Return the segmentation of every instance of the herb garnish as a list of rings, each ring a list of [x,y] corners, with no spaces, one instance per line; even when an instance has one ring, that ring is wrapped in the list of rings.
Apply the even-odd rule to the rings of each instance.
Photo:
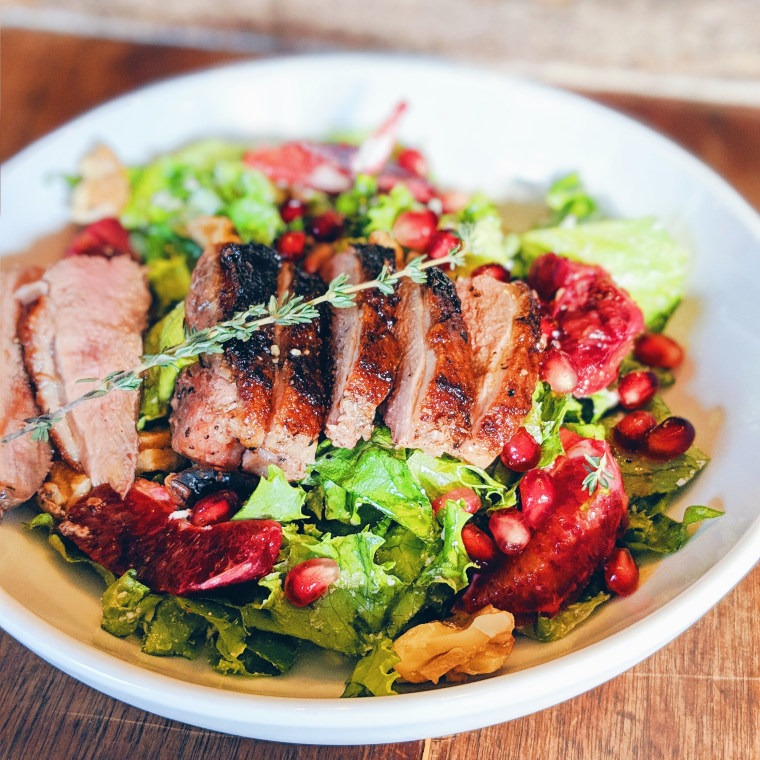
[[[614,473],[607,469],[607,451],[601,456],[595,456],[585,455],[586,462],[583,467],[588,473],[582,484],[582,488],[587,489],[590,496],[601,486],[604,490],[609,490],[611,481],[614,479]]]

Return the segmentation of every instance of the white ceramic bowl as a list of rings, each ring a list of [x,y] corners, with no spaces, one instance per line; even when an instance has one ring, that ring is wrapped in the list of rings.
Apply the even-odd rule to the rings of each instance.
[[[714,605],[760,557],[760,527],[754,488],[760,425],[760,395],[756,391],[760,352],[757,328],[760,323],[760,220],[744,201],[718,177],[678,147],[636,123],[584,99],[549,88],[475,69],[416,59],[357,55],[328,55],[239,64],[179,78],[140,90],[92,111],[29,147],[2,167],[2,255],[45,246],[40,241],[67,223],[66,190],[54,174],[73,172],[80,157],[97,141],[109,143],[126,163],[138,163],[200,137],[320,137],[339,129],[365,129],[380,122],[401,98],[410,103],[401,138],[424,150],[440,183],[503,197],[516,187],[545,188],[554,177],[577,169],[592,192],[621,216],[656,215],[695,252],[688,296],[669,330],[686,345],[689,357],[670,404],[696,423],[699,443],[714,459],[674,512],[694,502],[726,508],[725,516],[702,526],[686,548],[656,565],[633,597],[616,599],[561,642],[548,645],[521,640],[503,673],[478,682],[387,698],[338,700],[349,666],[339,658],[317,652],[287,677],[272,679],[223,678],[198,663],[143,656],[134,642],[111,637],[99,630],[99,584],[86,572],[65,565],[42,541],[22,530],[23,513],[10,514],[0,529],[0,625],[29,648],[74,677],[114,697],[160,715],[224,732],[279,741],[333,744],[393,742],[464,731],[519,717],[568,699],[622,672],[671,640]]]

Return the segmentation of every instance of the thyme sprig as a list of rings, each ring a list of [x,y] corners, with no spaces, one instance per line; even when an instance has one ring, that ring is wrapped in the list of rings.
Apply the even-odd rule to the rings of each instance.
[[[609,491],[611,483],[614,479],[614,473],[608,469],[607,456],[606,451],[601,457],[595,456],[585,455],[585,459],[584,468],[588,474],[585,478],[582,484],[582,488],[586,489],[591,496],[600,487]]]
[[[399,279],[408,278],[417,283],[424,283],[427,277],[426,270],[434,266],[450,264],[455,267],[464,264],[465,250],[453,248],[446,257],[433,260],[423,256],[411,259],[403,269],[393,272],[384,266],[376,279],[353,285],[349,284],[347,274],[340,274],[334,278],[323,295],[307,301],[302,297],[287,293],[279,300],[273,295],[267,304],[257,304],[236,313],[229,319],[202,330],[188,330],[185,341],[160,353],[141,355],[140,363],[130,369],[113,372],[103,378],[89,378],[78,381],[84,383],[98,383],[95,387],[56,410],[24,420],[25,426],[0,439],[3,444],[23,435],[31,434],[33,440],[48,440],[51,428],[73,409],[86,401],[103,396],[113,391],[137,391],[144,381],[141,376],[152,368],[176,366],[178,361],[195,358],[201,354],[217,354],[223,352],[226,344],[232,340],[247,341],[261,328],[268,325],[289,326],[308,323],[319,316],[319,306],[329,304],[335,308],[348,308],[354,305],[357,292],[375,288],[390,295]]]

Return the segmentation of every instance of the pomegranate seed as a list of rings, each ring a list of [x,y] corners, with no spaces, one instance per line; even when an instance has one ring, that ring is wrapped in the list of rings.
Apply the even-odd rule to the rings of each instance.
[[[499,264],[495,263],[491,263],[481,265],[474,269],[472,273],[472,277],[484,274],[502,282],[509,282],[511,278],[511,274],[506,268]]]
[[[283,221],[288,224],[299,218],[303,217],[306,211],[306,205],[302,201],[295,199],[290,199],[280,206],[280,215]]]
[[[406,211],[399,214],[394,223],[392,232],[393,236],[399,244],[405,247],[420,251],[425,250],[436,228],[438,220],[435,214],[427,209],[422,211]]]
[[[659,387],[659,381],[657,375],[650,371],[637,371],[625,375],[620,381],[618,390],[621,406],[627,410],[641,408],[652,400]]]
[[[631,451],[635,451],[643,445],[650,431],[657,426],[656,418],[649,412],[642,410],[637,410],[625,415],[613,428],[615,437],[618,443],[626,449]]]
[[[441,193],[439,196],[444,214],[452,214],[457,213],[466,208],[470,201],[470,196],[458,190],[451,190]]]
[[[650,431],[646,437],[646,451],[650,456],[665,460],[674,459],[687,451],[694,441],[695,435],[695,430],[693,426],[688,420],[678,417],[669,417]]]
[[[507,442],[501,454],[501,460],[508,469],[517,472],[526,472],[537,466],[541,456],[541,447],[524,427],[520,427],[516,432]]]
[[[462,538],[465,549],[469,557],[475,562],[484,565],[494,561],[500,554],[499,550],[492,538],[486,533],[473,524],[467,523],[462,530]]]
[[[237,494],[230,490],[224,490],[202,497],[194,506],[189,517],[190,523],[197,527],[202,527],[215,524],[229,520],[240,508],[240,500]]]
[[[523,551],[529,542],[531,535],[522,515],[515,509],[507,509],[493,512],[489,521],[489,527],[498,548],[505,554],[517,554]]]
[[[410,172],[420,177],[427,177],[428,171],[427,162],[420,152],[414,149],[402,149],[397,158],[398,165]]]
[[[337,562],[329,558],[313,558],[297,565],[288,572],[284,584],[284,592],[288,600],[295,606],[303,607],[313,602],[324,594],[330,586],[339,578],[340,572]]]
[[[314,237],[319,241],[331,242],[337,239],[343,230],[344,219],[342,215],[335,211],[330,210],[311,219],[309,225],[309,230]]]
[[[287,231],[280,238],[277,245],[278,251],[286,260],[297,260],[301,258],[304,252],[305,242],[305,233],[302,231]]]
[[[554,392],[561,394],[571,393],[577,387],[578,381],[577,373],[571,358],[567,353],[557,349],[550,349],[544,356],[541,368],[541,379],[549,384]]]
[[[545,521],[554,505],[555,499],[555,489],[551,475],[542,469],[534,469],[527,472],[520,482],[519,488],[521,497],[523,520],[529,528],[539,528]]]
[[[476,513],[481,508],[481,501],[478,495],[473,489],[466,487],[460,487],[454,489],[435,499],[432,503],[432,508],[435,515],[446,505],[447,501],[451,500],[455,502],[461,500],[465,502],[464,510],[472,514]]]
[[[615,547],[612,552],[604,567],[604,575],[607,589],[621,596],[629,596],[637,589],[639,582],[639,569],[628,548]]]
[[[645,333],[636,340],[634,351],[634,355],[637,360],[650,366],[672,369],[680,366],[684,357],[684,352],[680,345],[670,338],[659,333]]]
[[[432,259],[436,259],[443,258],[449,254],[452,248],[456,248],[460,245],[461,241],[454,233],[448,230],[439,230],[434,232],[425,250],[428,256]]]

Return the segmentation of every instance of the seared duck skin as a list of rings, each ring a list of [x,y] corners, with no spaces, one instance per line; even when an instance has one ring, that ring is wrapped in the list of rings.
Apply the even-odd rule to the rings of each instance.
[[[176,385],[171,418],[172,446],[177,452],[196,462],[223,469],[234,469],[240,466],[246,448],[263,444],[270,420],[275,375],[274,326],[260,328],[247,342],[231,341],[222,354],[201,357],[199,363],[183,370]],[[186,303],[186,321],[191,328],[205,329],[255,304],[266,302],[277,293],[278,276],[282,261],[280,255],[262,244],[213,244],[206,248],[194,270]]]
[[[24,348],[26,365],[36,387],[37,402],[43,410],[59,409],[88,389],[78,381],[87,378],[99,378],[138,364],[142,351],[142,335],[151,298],[142,268],[128,255],[119,255],[109,258],[97,255],[68,257],[58,262],[43,275],[41,282],[45,290],[21,321],[20,335]],[[65,460],[88,475],[94,485],[107,484],[122,496],[128,492],[134,480],[138,449],[136,425],[139,395],[132,391],[115,391],[77,406],[52,428],[51,437]]]
[[[484,469],[491,464],[517,429],[531,408],[533,394],[538,378],[540,335],[537,309],[528,287],[518,282],[504,283],[486,274],[457,281],[457,291],[461,299],[463,316],[472,345],[476,392],[472,415],[471,435],[459,450],[459,457]]]
[[[35,267],[16,267],[2,272],[0,276],[0,385],[0,438],[23,427],[25,419],[37,416],[40,412],[24,364],[23,351],[17,337],[17,329],[22,307],[17,295],[20,288],[39,279],[43,271]],[[31,498],[41,485],[49,470],[51,462],[51,447],[47,441],[34,441],[30,435],[22,435],[5,444],[0,443],[0,520],[5,511]]]
[[[325,426],[325,434],[335,445],[345,448],[353,448],[361,437],[367,441],[372,433],[377,407],[384,402],[392,390],[400,356],[398,343],[393,332],[396,323],[399,300],[397,293],[387,295],[374,288],[357,293],[355,306],[348,309],[333,309],[331,349],[334,370],[332,399]],[[350,284],[356,284],[377,278],[384,266],[391,272],[395,271],[395,251],[376,245],[356,245],[347,251],[333,257],[322,274],[328,282],[341,273],[347,274]]]
[[[474,397],[474,380],[472,368],[472,354],[459,300],[454,284],[440,269],[431,268],[425,284],[417,284],[409,279],[403,280],[400,289],[401,300],[395,334],[402,351],[394,389],[387,403],[384,418],[391,431],[394,444],[399,447],[418,448],[433,456],[449,453],[455,456],[469,434],[471,426],[471,413]]]
[[[263,441],[257,448],[245,452],[242,463],[244,470],[266,476],[270,463],[279,466],[289,480],[301,479],[306,475],[307,467],[314,463],[318,438],[323,429],[329,395],[328,375],[324,368],[326,339],[329,320],[327,311],[323,308],[319,317],[305,324],[275,327],[274,343],[270,348],[275,375],[271,415]],[[277,295],[281,299],[286,292],[303,297],[305,301],[315,299],[325,292],[325,285],[318,276],[309,274],[298,268],[291,262],[285,262],[280,271]]]

